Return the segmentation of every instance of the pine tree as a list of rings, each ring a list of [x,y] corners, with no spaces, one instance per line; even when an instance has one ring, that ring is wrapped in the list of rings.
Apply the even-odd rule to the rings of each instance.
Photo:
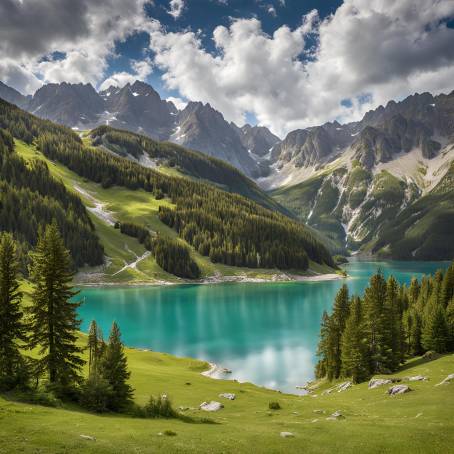
[[[87,344],[89,352],[89,359],[88,363],[89,369],[89,375],[98,376],[99,363],[104,352],[104,347],[105,347],[101,329],[97,324],[95,320],[93,320],[90,325],[89,329],[88,340]]]
[[[33,285],[32,304],[29,310],[31,318],[29,348],[39,347],[41,357],[38,362],[38,369],[40,373],[46,372],[50,383],[54,385],[60,385],[64,387],[80,380],[80,371],[85,361],[79,356],[83,349],[76,345],[77,334],[80,324],[76,311],[81,303],[71,302],[71,298],[77,294],[72,288],[71,283],[73,276],[72,266],[69,252],[65,247],[57,226],[55,221],[40,234],[37,246],[31,254],[30,278]]]
[[[396,370],[400,363],[402,358],[402,353],[401,349],[403,341],[402,339],[403,335],[401,317],[399,298],[399,287],[396,280],[392,275],[387,280],[386,297],[383,318],[385,326],[385,330],[384,334],[387,338],[385,340],[388,348],[386,352],[387,356],[387,362],[386,367],[392,371]]]
[[[425,321],[422,333],[422,344],[425,349],[434,351],[440,353],[446,352],[449,341],[449,337],[448,326],[446,320],[445,310],[441,304],[436,304],[429,311]]]
[[[389,359],[391,350],[389,333],[390,328],[387,322],[386,309],[386,282],[383,275],[380,271],[371,278],[369,284],[364,293],[364,316],[366,333],[368,337],[369,347],[371,355],[372,369],[372,373],[389,371]]]
[[[369,378],[370,374],[369,366],[370,362],[368,355],[368,351],[362,316],[362,303],[359,297],[354,297],[351,303],[350,312],[342,337],[342,376],[351,377],[354,383],[359,383]]]
[[[107,346],[103,358],[101,366],[101,373],[103,378],[108,382],[112,389],[113,394],[109,404],[109,408],[114,411],[119,411],[125,408],[131,403],[133,395],[133,389],[127,382],[130,376],[128,369],[126,356],[124,352],[124,347],[121,341],[121,334],[118,326],[115,321],[112,326]]]
[[[24,324],[22,319],[23,315],[20,306],[22,294],[19,290],[18,273],[18,264],[16,250],[16,246],[11,234],[3,232],[0,236],[0,385],[7,386],[7,381],[12,387],[18,367],[22,362],[18,342],[26,340],[26,333]]]
[[[333,312],[330,318],[331,319],[330,328],[330,343],[332,344],[333,348],[332,356],[333,370],[332,374],[334,378],[338,378],[341,374],[341,358],[342,336],[349,313],[349,294],[347,286],[343,285],[339,290],[335,298],[333,308]]]
[[[441,287],[441,296],[442,304],[446,307],[454,296],[454,264],[452,264],[446,271],[444,275]]]
[[[448,337],[449,335],[448,350],[450,351],[454,351],[454,296],[449,303],[446,309],[446,320],[448,328]]]

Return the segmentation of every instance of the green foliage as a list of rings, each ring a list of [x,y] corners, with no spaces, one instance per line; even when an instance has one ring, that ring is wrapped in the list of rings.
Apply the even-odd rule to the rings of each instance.
[[[200,277],[201,272],[198,266],[192,258],[188,247],[180,242],[171,238],[158,236],[152,242],[152,252],[159,266],[165,270],[177,276],[191,279],[195,279]]]
[[[31,254],[30,277],[33,287],[31,298],[32,303],[29,309],[30,321],[30,336],[28,344],[30,349],[38,347],[41,356],[38,362],[38,373],[47,373],[50,384],[63,387],[69,387],[81,379],[80,372],[84,362],[80,356],[82,349],[76,345],[77,333],[80,326],[80,321],[77,317],[77,309],[81,303],[71,302],[71,298],[76,295],[71,286],[73,275],[70,254],[65,247],[55,221],[41,233],[36,248]]]
[[[151,396],[148,403],[145,405],[144,409],[146,417],[151,418],[175,418],[179,416],[177,412],[173,409],[172,404],[170,398],[166,395],[160,395],[157,397]]]
[[[414,278],[409,287],[404,285],[400,286],[392,276],[386,282],[381,272],[372,276],[362,298],[354,297],[349,303],[347,289],[341,289],[336,297],[332,315],[323,314],[320,333],[320,339],[317,353],[320,358],[315,370],[316,378],[326,377],[330,380],[342,377],[351,377],[355,383],[363,381],[375,373],[388,373],[396,371],[408,356],[418,355],[426,351],[441,353],[454,350],[454,298],[445,305],[446,297],[452,294],[454,287],[454,281],[451,277],[454,267],[454,262],[445,272],[439,271],[429,278],[425,277],[419,282]],[[339,335],[342,339],[339,345]]]
[[[129,236],[137,238],[138,241],[145,246],[146,249],[151,250],[152,245],[151,240],[150,231],[146,228],[142,226],[132,223],[126,223],[124,222],[120,224],[120,232]]]
[[[278,403],[280,402],[275,401],[271,401],[270,403],[269,401],[269,406],[268,406],[270,410],[280,410],[281,408],[280,404]]]
[[[80,398],[79,402],[81,406],[91,411],[98,413],[103,413],[108,411],[112,401],[115,397],[112,387],[106,379],[92,373],[87,380],[83,384],[81,388]]]
[[[20,306],[22,298],[22,294],[19,290],[18,273],[18,264],[16,246],[11,234],[7,233],[1,233],[0,236],[0,388],[15,388],[19,383],[26,384],[27,380],[27,374],[25,361],[21,356],[19,343],[26,341],[26,329],[23,319],[22,311]]]
[[[67,191],[64,185],[52,178],[45,163],[37,160],[28,165],[14,151],[14,143],[10,139],[10,134],[0,129],[0,165],[0,230],[12,232],[14,236],[24,247],[25,251],[36,244],[39,229],[48,224],[55,218],[64,237],[65,245],[71,250],[76,266],[91,265],[100,265],[103,261],[103,250],[94,231],[94,227],[81,200],[75,195]],[[2,123],[3,106],[0,99],[0,126]]]
[[[108,401],[107,407],[113,411],[122,411],[132,404],[133,389],[127,382],[130,376],[130,373],[127,366],[127,359],[124,351],[124,347],[121,338],[121,334],[118,325],[114,322],[110,333],[109,340],[104,352],[100,366],[100,375],[109,385],[112,389],[112,393]]]

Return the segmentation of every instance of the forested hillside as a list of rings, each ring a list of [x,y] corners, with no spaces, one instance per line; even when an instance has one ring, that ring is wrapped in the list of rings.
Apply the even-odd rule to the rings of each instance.
[[[251,180],[234,167],[226,162],[199,152],[185,148],[170,142],[160,142],[145,136],[106,126],[100,126],[89,133],[95,146],[102,146],[112,151],[120,156],[132,158],[147,167],[156,167],[161,166],[174,168],[184,175],[211,182],[230,192],[235,192],[251,199],[268,208],[275,209],[287,214],[286,210],[264,192]]]
[[[200,254],[208,257],[214,262],[237,266],[306,270],[310,260],[320,264],[333,265],[331,257],[325,247],[302,225],[279,213],[269,210],[242,196],[223,191],[207,183],[187,178],[170,176],[99,148],[85,146],[79,136],[67,128],[55,125],[48,121],[41,120],[5,102],[0,101],[0,126],[13,136],[28,143],[34,143],[49,161],[59,163],[87,180],[100,184],[104,188],[119,186],[134,190],[141,189],[152,194],[158,200],[164,198],[176,205],[176,209],[162,207],[160,215],[162,221],[177,231],[182,238],[195,247]],[[127,136],[127,143],[141,138],[132,134]],[[164,242],[160,246],[170,248],[169,243]]]
[[[31,245],[36,245],[40,229],[55,219],[63,235],[66,246],[70,249],[76,266],[91,265],[97,265],[103,263],[103,249],[95,233],[94,228],[84,206],[78,197],[67,191],[64,185],[52,178],[45,164],[41,161],[37,161],[28,166],[14,151],[14,143],[12,135],[2,127],[8,127],[8,123],[4,120],[3,109],[0,115],[0,222],[1,230],[12,232],[22,246],[23,271],[26,271],[25,260],[25,254]],[[18,133],[13,126],[12,131]]]

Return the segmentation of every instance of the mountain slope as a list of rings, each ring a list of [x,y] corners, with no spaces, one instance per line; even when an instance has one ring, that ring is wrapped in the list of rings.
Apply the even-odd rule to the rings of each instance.
[[[417,259],[452,258],[452,252],[450,248],[439,251],[444,241],[454,241],[454,235],[446,231],[447,220],[451,219],[450,196],[438,194],[439,184],[449,191],[454,188],[452,180],[448,177],[454,157],[454,93],[433,97],[429,94],[414,95],[399,103],[391,102],[387,105],[365,115],[361,122],[343,126],[335,126],[338,131],[349,130],[350,139],[346,136],[336,142],[325,141],[326,149],[318,142],[308,139],[314,130],[297,132],[303,139],[294,157],[290,148],[288,162],[281,168],[282,176],[291,181],[292,175],[303,181],[295,185],[287,185],[270,192],[277,201],[293,211],[301,219],[336,242],[339,249],[369,253],[396,258]],[[285,157],[284,146],[292,143],[290,139],[296,135],[291,133],[279,146],[281,160]],[[420,227],[410,229],[412,221],[426,216],[425,224],[421,221]],[[302,159],[300,168],[296,166],[296,159]],[[324,137],[334,138],[325,131]]]
[[[242,129],[225,121],[221,113],[206,104],[190,102],[182,112],[178,111],[173,103],[161,99],[158,93],[149,85],[136,80],[132,85],[128,83],[122,88],[112,86],[98,94],[91,85],[63,83],[43,85],[30,100],[4,84],[0,84],[0,98],[10,101],[41,117],[75,129],[91,129],[103,124],[143,134],[158,140],[168,140],[226,161],[249,176],[257,177],[266,174],[268,165],[259,160],[279,139],[267,129],[247,126]]]
[[[78,201],[81,197],[91,213],[91,219],[109,257],[99,275],[109,279],[118,275],[127,280],[131,277],[137,280],[138,275],[147,281],[167,277],[152,258],[154,238],[165,237],[181,248],[187,248],[192,259],[198,262],[204,276],[227,274],[246,271],[244,267],[252,268],[257,274],[267,269],[269,274],[276,273],[276,269],[290,269],[301,273],[313,264],[324,267],[334,266],[330,255],[309,229],[283,215],[265,208],[242,196],[221,190],[200,180],[172,175],[166,170],[145,167],[106,148],[86,146],[79,136],[67,128],[36,118],[5,102],[0,100],[0,128],[7,130],[15,137],[16,150],[30,163],[37,159],[44,162],[53,176],[59,178]],[[121,224],[139,221],[137,227],[147,232],[151,240],[151,253],[135,240],[121,234],[113,225],[116,220]],[[122,132],[118,144],[146,142],[160,150],[160,144],[144,137]],[[136,260],[128,262],[131,250]],[[220,169],[227,164],[212,162]],[[108,206],[115,207],[115,211],[109,210]],[[238,173],[239,178],[247,179]],[[131,136],[137,140],[131,142]]]

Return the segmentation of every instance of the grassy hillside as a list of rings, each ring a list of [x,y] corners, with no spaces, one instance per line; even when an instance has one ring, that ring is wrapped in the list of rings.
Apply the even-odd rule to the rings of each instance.
[[[110,216],[110,221],[131,222],[144,225],[154,231],[164,235],[176,238],[177,233],[159,220],[158,213],[159,206],[173,207],[172,203],[167,199],[156,200],[153,194],[140,189],[134,190],[116,186],[105,189],[100,185],[82,178],[62,165],[47,159],[35,146],[16,140],[16,152],[26,160],[40,159],[46,162],[52,175],[63,182],[68,189],[78,194],[90,210],[90,215],[108,258],[106,266],[93,269],[82,269],[77,277],[78,281],[84,283],[97,282],[120,283],[182,282],[178,278],[160,268],[152,256],[148,256],[138,262],[135,267],[124,267],[135,262],[138,257],[142,257],[146,252],[145,248],[134,238],[121,234],[119,230],[115,229],[102,218],[103,213],[108,212]],[[242,276],[249,278],[270,278],[280,271],[271,269],[252,269],[226,266],[221,264],[214,264],[206,257],[200,255],[191,246],[191,254],[201,269],[203,277]],[[319,273],[332,271],[328,266],[311,263],[311,269]],[[102,212],[93,209],[100,205],[103,207]],[[186,244],[182,239],[178,240]]]
[[[159,353],[127,349],[129,364],[132,371],[131,379],[137,403],[145,403],[150,394],[168,393],[176,407],[189,408],[182,413],[197,417],[209,417],[217,424],[194,424],[173,420],[147,420],[115,415],[93,415],[67,404],[62,408],[51,408],[16,402],[10,397],[0,394],[0,453],[53,453],[57,452],[110,453],[144,452],[181,453],[250,453],[252,448],[258,453],[324,453],[331,452],[354,453],[449,453],[454,445],[454,382],[448,385],[434,386],[454,371],[454,355],[447,355],[430,362],[414,359],[393,376],[401,378],[421,374],[429,377],[428,381],[411,383],[412,392],[391,398],[386,394],[387,386],[371,390],[367,389],[367,382],[340,393],[322,394],[329,385],[323,384],[309,396],[286,395],[252,385],[203,377],[200,372],[208,367],[206,363]],[[197,409],[201,403],[210,400],[222,401],[225,408],[215,413],[207,413]],[[335,422],[325,419],[338,409],[346,418]],[[234,392],[237,399],[231,401],[220,398],[219,393]],[[269,401],[278,401],[283,409],[271,411],[268,407]],[[279,434],[284,431],[292,432],[295,437],[283,439]],[[175,431],[176,436],[159,435],[167,430]],[[84,440],[81,435],[95,436],[96,440]]]

